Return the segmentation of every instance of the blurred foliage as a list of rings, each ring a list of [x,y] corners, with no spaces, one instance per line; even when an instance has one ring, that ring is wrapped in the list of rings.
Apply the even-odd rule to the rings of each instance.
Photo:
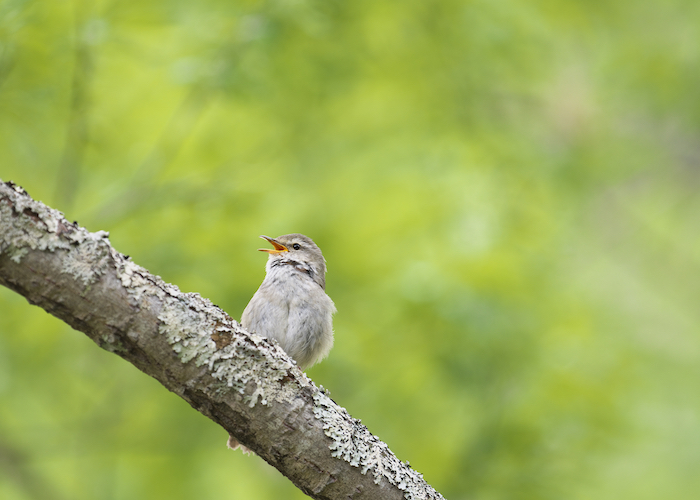
[[[114,247],[183,290],[200,292],[237,318],[265,274],[258,234],[306,233],[321,246],[329,264],[328,291],[337,304],[335,349],[310,375],[449,499],[694,499],[700,489],[700,445],[698,267],[700,81],[700,4],[675,0],[585,2],[318,0],[144,0],[52,1],[0,0],[0,175],[92,230],[109,230]],[[225,450],[226,433],[131,366],[6,289],[0,290],[0,497],[4,499],[305,498],[284,478],[261,460]]]

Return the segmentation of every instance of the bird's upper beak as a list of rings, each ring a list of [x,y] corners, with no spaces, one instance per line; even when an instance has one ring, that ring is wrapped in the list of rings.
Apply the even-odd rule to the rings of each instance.
[[[277,254],[288,251],[288,248],[273,238],[263,235],[259,236],[271,243],[274,247],[274,249],[264,249],[262,248],[258,251],[263,251],[272,254]]]

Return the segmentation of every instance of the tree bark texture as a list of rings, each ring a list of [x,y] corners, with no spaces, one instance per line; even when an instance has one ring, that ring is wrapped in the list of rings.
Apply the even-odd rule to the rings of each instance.
[[[188,402],[194,408],[214,421],[286,476],[307,495],[317,499],[438,499],[443,498],[413,469],[398,460],[385,443],[379,440],[310,380],[278,345],[242,329],[228,314],[197,294],[184,292],[151,274],[111,247],[106,231],[91,232],[66,220],[61,213],[33,200],[21,187],[0,181],[0,283],[89,336],[101,347],[120,356]]]

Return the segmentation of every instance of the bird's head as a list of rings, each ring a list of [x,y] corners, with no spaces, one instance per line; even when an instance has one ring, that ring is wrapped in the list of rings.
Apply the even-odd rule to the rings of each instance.
[[[274,249],[258,249],[269,254],[269,260],[292,264],[296,263],[309,270],[309,275],[325,289],[325,277],[326,269],[325,260],[319,247],[308,237],[302,234],[294,233],[273,238],[263,235],[261,237],[269,242],[273,245]]]

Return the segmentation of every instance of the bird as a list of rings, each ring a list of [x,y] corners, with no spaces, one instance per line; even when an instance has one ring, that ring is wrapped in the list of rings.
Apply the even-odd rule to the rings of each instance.
[[[272,249],[258,249],[269,254],[266,266],[266,276],[244,310],[241,319],[241,325],[248,331],[276,341],[301,369],[305,370],[326,357],[333,346],[333,336],[332,317],[336,310],[334,303],[325,291],[326,262],[320,249],[311,238],[299,233],[292,233],[273,238],[263,235],[259,236],[273,245]],[[234,450],[240,446],[244,452],[250,452],[230,434],[227,445]]]

